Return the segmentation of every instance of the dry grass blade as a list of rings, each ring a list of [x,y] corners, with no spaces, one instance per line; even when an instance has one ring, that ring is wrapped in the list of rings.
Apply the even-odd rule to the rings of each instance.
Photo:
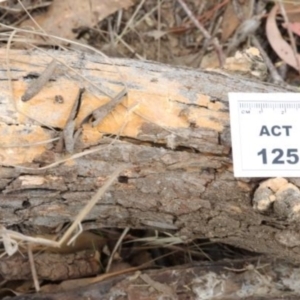
[[[150,245],[160,246],[161,247],[184,243],[184,242],[180,237],[176,237],[169,234],[168,233],[169,237],[159,237],[157,233],[156,231],[156,235],[151,237],[139,238],[133,240],[133,242],[144,242]]]
[[[106,269],[106,273],[108,273],[110,269],[112,261],[113,261],[114,255],[119,247],[124,238],[130,229],[130,227],[128,227],[124,229],[122,234],[118,240],[118,241],[115,246],[110,256]]]
[[[17,252],[19,248],[19,244],[22,243],[27,242],[28,246],[30,244],[37,244],[45,246],[54,247],[60,247],[59,243],[55,241],[42,238],[37,238],[29,236],[24,235],[20,233],[5,228],[4,226],[0,225],[0,239],[3,243],[4,249],[4,253],[0,255],[0,258],[4,256],[6,254],[10,256],[11,256]]]
[[[35,289],[38,293],[40,290],[40,285],[38,279],[37,272],[35,267],[33,255],[32,250],[32,248],[30,244],[27,245],[28,251],[28,256],[30,264],[31,271],[35,288]]]

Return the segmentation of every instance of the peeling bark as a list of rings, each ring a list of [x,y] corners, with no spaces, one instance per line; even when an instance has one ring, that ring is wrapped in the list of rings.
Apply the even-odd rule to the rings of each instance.
[[[62,255],[48,252],[36,254],[34,258],[34,261],[37,272],[38,279],[42,280],[59,281],[74,278],[79,278],[97,275],[99,271],[100,264],[94,256],[92,251],[83,251],[75,253]],[[0,271],[1,276],[7,280],[27,280],[32,277],[31,271],[28,259],[28,257],[19,254],[9,257],[1,258]]]

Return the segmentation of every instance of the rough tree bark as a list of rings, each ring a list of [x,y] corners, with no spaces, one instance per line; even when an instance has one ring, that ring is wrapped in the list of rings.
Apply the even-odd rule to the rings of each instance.
[[[286,92],[287,89],[221,73],[171,67],[156,63],[117,59],[105,59],[94,55],[59,52],[42,53],[38,52],[11,51],[9,55],[10,76],[6,67],[1,68],[0,123],[1,148],[0,153],[1,166],[0,171],[0,221],[6,228],[20,223],[30,228],[30,234],[38,233],[72,220],[95,192],[117,167],[124,165],[125,169],[115,183],[87,217],[84,225],[89,228],[112,227],[153,228],[169,231],[185,240],[201,237],[299,262],[300,258],[299,237],[299,179],[270,179],[246,179],[234,178],[232,170],[231,148],[227,92]],[[80,88],[86,88],[81,97],[81,105],[76,118],[76,127],[83,129],[71,153],[67,154],[57,148],[58,140],[41,143],[59,136],[65,127]],[[36,73],[41,73],[51,60],[53,55],[59,62],[54,73],[38,94],[25,103],[21,99]],[[93,126],[88,118],[94,110],[110,101],[110,97],[119,93],[126,86],[128,96],[97,125]],[[9,75],[13,89],[9,88]],[[84,152],[91,149],[90,155]],[[1,56],[6,57],[3,50]]]
[[[52,286],[52,292],[33,295],[23,295],[12,298],[15,300],[66,300],[71,299],[75,300],[88,299],[92,300],[101,299],[106,300],[115,298],[124,300],[131,299],[147,299],[151,300],[162,299],[170,299],[174,300],[189,299],[204,299],[237,300],[241,299],[250,300],[266,300],[270,299],[275,300],[283,299],[288,300],[295,300],[299,299],[299,269],[285,262],[266,259],[260,259],[261,267],[257,267],[257,260],[253,259],[236,260],[235,262],[209,262],[157,270],[146,271],[141,274],[115,276],[99,283],[95,278],[95,282],[85,287],[80,287],[78,281],[69,282],[69,285],[79,287],[75,289],[68,288],[68,284]],[[245,262],[250,268],[245,269]]]

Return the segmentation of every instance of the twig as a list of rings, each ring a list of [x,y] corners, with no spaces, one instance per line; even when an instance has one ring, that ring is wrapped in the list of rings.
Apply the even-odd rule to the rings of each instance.
[[[34,284],[36,292],[39,292],[40,290],[40,285],[39,283],[37,274],[34,262],[33,254],[32,253],[32,249],[30,244],[27,245],[27,246],[29,262],[30,264],[31,272],[33,279]]]
[[[75,100],[71,111],[66,124],[63,130],[63,134],[62,135],[64,143],[64,146],[67,153],[72,153],[74,149],[75,142],[81,130],[79,128],[77,132],[75,132],[75,121],[76,117],[81,105],[81,101],[82,93],[83,95],[85,89],[84,88],[80,88],[78,92],[78,94]]]
[[[225,57],[221,47],[220,46],[217,38],[212,38],[210,34],[194,16],[190,9],[187,7],[186,3],[182,0],[177,0],[188,16],[194,24],[201,32],[203,34],[205,38],[211,40],[212,43],[218,56],[219,62],[221,69],[223,66],[225,61]]]
[[[114,255],[119,247],[125,236],[128,232],[130,229],[130,227],[126,227],[123,231],[122,235],[121,235],[116,244],[110,256],[106,269],[106,273],[108,273],[110,269],[110,268]]]
[[[21,98],[21,100],[25,102],[28,101],[40,92],[41,90],[50,79],[54,72],[57,66],[57,62],[54,58],[50,63],[36,80],[32,83],[29,86],[24,94]]]
[[[123,100],[123,98],[127,93],[127,89],[125,88],[123,88],[120,92],[107,103],[94,111],[92,114],[95,120],[92,122],[93,126],[97,126],[100,122],[101,123],[104,118]]]

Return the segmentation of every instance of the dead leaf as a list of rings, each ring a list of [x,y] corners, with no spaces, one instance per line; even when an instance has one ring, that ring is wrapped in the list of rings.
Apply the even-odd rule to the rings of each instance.
[[[278,6],[276,4],[272,9],[267,19],[266,28],[266,34],[269,42],[273,49],[281,59],[294,68],[299,71],[298,66],[299,64],[300,66],[300,55],[296,53],[296,58],[291,47],[283,38],[277,26],[276,21],[276,15],[278,10]]]
[[[72,30],[81,27],[92,27],[109,15],[120,9],[126,9],[134,4],[134,0],[100,0],[102,1],[94,0],[87,1],[77,0],[67,0],[63,1],[59,0],[54,0],[48,11],[44,14],[37,15],[35,19],[40,26],[49,34],[73,40],[76,35]],[[26,20],[21,25],[21,27],[36,27],[31,20]]]

